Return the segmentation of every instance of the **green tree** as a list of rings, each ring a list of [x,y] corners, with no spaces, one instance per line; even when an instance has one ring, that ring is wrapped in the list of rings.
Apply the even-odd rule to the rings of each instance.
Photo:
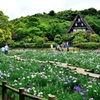
[[[73,36],[74,38],[72,42],[73,44],[85,42],[87,41],[86,37],[86,33],[83,32],[85,31],[78,31],[74,33],[73,32]]]
[[[54,37],[54,41],[59,44],[62,42],[62,38],[60,34],[58,34]]]
[[[48,14],[51,16],[55,16],[56,14],[54,10],[51,10]]]
[[[2,11],[0,11],[0,27],[1,29],[5,29],[8,28],[8,16],[4,15]]]
[[[44,39],[38,36],[35,36],[34,38],[36,45],[36,47],[40,48],[43,47]]]
[[[88,41],[84,38],[79,36],[76,36],[73,40],[73,42],[71,43],[75,44],[82,43]]]
[[[94,15],[98,14],[97,13],[97,10],[94,8],[89,8],[88,10],[89,14]]]
[[[12,35],[9,29],[6,30],[0,29],[0,42],[7,42],[7,40],[12,39]]]
[[[81,14],[86,15],[97,15],[97,10],[94,8],[88,8],[90,9],[85,9],[79,12],[81,12]]]
[[[4,33],[5,41],[13,39],[12,38],[12,34],[9,28],[8,27],[5,31],[4,29]]]
[[[89,43],[90,40],[90,34],[91,36],[90,30],[87,30],[86,33],[86,38]]]
[[[100,26],[100,18],[99,18],[96,16],[91,16],[87,15],[86,17],[85,15],[85,18],[89,24],[95,32],[95,33],[99,34]]]
[[[90,35],[90,42],[100,42],[100,36],[97,34],[94,34]]]
[[[3,30],[1,28],[0,30],[0,42],[3,42],[4,40]]]

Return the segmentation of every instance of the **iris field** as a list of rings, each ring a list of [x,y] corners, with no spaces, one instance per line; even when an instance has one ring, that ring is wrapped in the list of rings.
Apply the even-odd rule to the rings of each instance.
[[[100,53],[98,52],[89,51],[85,52],[61,52],[53,51],[47,50],[49,51],[43,50],[9,50],[9,51],[8,55],[4,55],[0,54],[0,82],[1,84],[3,80],[6,80],[8,83],[8,85],[17,89],[21,88],[19,87],[24,87],[26,92],[35,96],[43,97],[44,98],[48,98],[48,94],[50,94],[55,95],[57,100],[99,100],[100,98],[100,78],[98,79],[87,76],[82,75],[75,72],[69,68],[65,69],[49,63],[49,61],[61,62],[66,63],[66,67],[69,64],[74,65],[72,66],[90,69],[94,69],[94,73],[96,73],[100,74]],[[38,62],[38,60],[43,61],[47,62],[46,63]],[[11,95],[12,93],[10,90],[7,95]],[[18,95],[13,93],[15,96],[16,98],[16,100],[18,100],[17,96]]]

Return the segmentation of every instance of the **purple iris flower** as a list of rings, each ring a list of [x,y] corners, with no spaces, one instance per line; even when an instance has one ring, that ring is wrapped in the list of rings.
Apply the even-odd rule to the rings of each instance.
[[[73,76],[72,81],[76,80],[75,76],[74,78]]]
[[[77,92],[81,92],[82,89],[78,86],[74,86],[74,88]]]
[[[68,84],[68,82],[64,82],[64,84]]]
[[[68,81],[64,82],[64,84],[69,84],[70,82],[70,80],[66,80]]]
[[[87,91],[82,91],[82,93],[83,95],[87,93]]]
[[[29,88],[31,88],[30,84],[28,87]]]

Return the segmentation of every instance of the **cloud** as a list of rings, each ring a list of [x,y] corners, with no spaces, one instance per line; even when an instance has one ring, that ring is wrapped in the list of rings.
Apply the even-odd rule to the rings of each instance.
[[[92,7],[97,9],[98,11],[100,8],[99,4],[100,6],[100,1],[98,0],[74,0],[74,2],[73,3],[69,2],[71,3],[67,6],[72,8],[72,10],[82,10],[90,8],[92,8]],[[76,2],[75,3],[75,1],[76,1]]]
[[[22,16],[33,15],[33,14],[46,12],[47,13],[52,10],[56,11],[54,12],[62,11],[67,9],[78,10],[89,9],[87,8],[93,7],[99,10],[100,9],[99,4],[100,4],[100,0],[0,0],[0,10],[4,12],[5,15],[9,16],[9,20],[10,19],[18,18]]]

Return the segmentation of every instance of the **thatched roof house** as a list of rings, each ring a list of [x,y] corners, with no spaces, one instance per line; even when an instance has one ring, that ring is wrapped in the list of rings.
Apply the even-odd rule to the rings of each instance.
[[[71,25],[67,31],[67,33],[72,33],[77,31],[82,30],[85,32],[88,30],[90,30],[90,33],[95,33],[93,30],[85,20],[84,20],[82,16],[78,15],[77,15]]]

